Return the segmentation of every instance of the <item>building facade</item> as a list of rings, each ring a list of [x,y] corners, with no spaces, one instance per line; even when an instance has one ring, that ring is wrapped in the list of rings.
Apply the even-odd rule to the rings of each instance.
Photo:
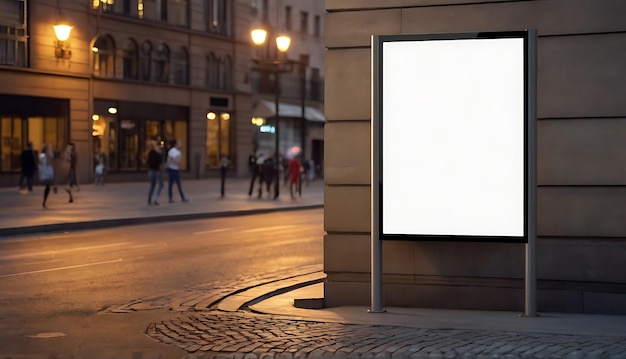
[[[182,175],[188,178],[212,177],[217,172],[221,156],[229,156],[230,176],[248,176],[247,157],[254,149],[259,128],[251,123],[253,106],[251,25],[258,10],[253,0],[94,0],[0,0],[0,78],[5,85],[0,92],[0,186],[16,186],[20,172],[20,153],[29,141],[39,151],[44,143],[52,145],[58,155],[69,142],[76,144],[78,155],[78,176],[81,183],[93,181],[94,157],[98,152],[104,154],[108,181],[145,180],[147,143],[157,137],[166,147],[169,140],[181,140],[183,152]],[[59,24],[72,26],[69,38],[63,41],[56,38],[53,26]]]
[[[626,80],[623,65],[626,61],[626,25],[620,17],[626,10],[626,3],[618,0],[465,1],[411,0],[371,1],[336,0],[326,2],[326,104],[325,223],[324,265],[328,278],[324,288],[327,306],[370,304],[370,207],[371,35],[523,30],[536,28],[538,35],[537,115],[537,231],[537,310],[544,311],[626,314],[626,223],[623,218],[626,201],[626,173],[622,164],[626,161],[626,150],[623,139],[626,123]],[[524,244],[399,241],[383,241],[383,306],[393,306],[524,311]]]
[[[291,38],[291,44],[287,55],[281,57],[282,61],[291,62],[291,68],[279,75],[278,93],[280,125],[279,157],[288,158],[298,155],[312,162],[317,177],[321,178],[323,174],[324,148],[324,134],[323,129],[325,118],[323,113],[324,89],[324,70],[325,48],[323,34],[325,8],[323,1],[269,0],[254,0],[254,26],[259,26],[269,31],[269,43],[276,35],[285,34]],[[267,156],[275,151],[275,138],[276,106],[275,102],[276,86],[273,75],[262,71],[252,71],[251,76],[255,96],[253,100],[253,115],[259,128],[255,136],[255,146],[257,152]],[[269,49],[270,56],[274,56],[272,45],[266,48],[257,48],[253,56],[264,57]]]

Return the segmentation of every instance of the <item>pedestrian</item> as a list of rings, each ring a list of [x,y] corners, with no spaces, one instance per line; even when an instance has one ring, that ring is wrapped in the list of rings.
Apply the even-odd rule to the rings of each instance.
[[[181,145],[180,141],[174,139],[169,141],[170,147],[167,154],[168,183],[169,203],[173,203],[173,196],[172,189],[174,182],[177,185],[180,197],[183,202],[187,202],[189,201],[184,195],[181,184],[180,169],[180,163],[182,155],[181,150],[180,152]]]
[[[94,184],[104,186],[104,176],[106,171],[105,158],[104,154],[98,149],[94,157]]]
[[[33,149],[33,144],[29,141],[27,145],[26,149],[24,149],[21,155],[21,174],[19,182],[19,188],[20,192],[27,193],[25,191],[32,192],[33,182],[35,172],[37,169],[37,162],[35,153]]]
[[[263,186],[265,181],[264,172],[265,165],[266,159],[264,154],[260,153],[257,157],[257,161],[256,161],[259,184],[258,194],[257,198],[262,198]]]
[[[70,168],[69,172],[68,185],[70,193],[71,198],[71,192],[76,186],[76,190],[80,192],[80,188],[78,188],[78,179],[76,176],[76,148],[72,142],[69,142],[65,150],[65,159],[69,162]]]
[[[264,161],[263,168],[263,180],[266,186],[268,197],[271,195],[271,187],[273,182],[276,175],[276,166],[275,166],[273,158],[270,157]]]
[[[68,143],[64,152],[64,156],[63,158],[65,162],[64,165],[68,168],[67,172],[68,176],[66,180],[67,185],[65,189],[69,197],[68,202],[73,203],[74,201],[72,192],[74,185],[78,190],[78,186],[76,176],[76,152],[73,143]]]
[[[40,182],[45,185],[42,207],[47,208],[46,204],[50,191],[51,187],[54,183],[53,155],[51,146],[44,144],[39,155],[39,168],[38,173]],[[54,186],[54,194],[58,190]]]
[[[295,199],[294,190],[299,191],[300,177],[301,164],[296,155],[289,162],[288,166],[290,174],[289,175],[289,185],[291,197],[293,199]]]
[[[147,156],[148,175],[150,182],[148,204],[149,206],[153,204],[157,206],[159,205],[158,201],[163,185],[162,165],[163,163],[163,152],[161,146],[158,144],[157,139],[152,139],[149,144],[149,148]],[[154,198],[152,197],[157,183],[158,185]]]
[[[225,181],[228,167],[229,161],[228,157],[226,155],[222,155],[220,163],[221,184],[221,197],[223,198],[225,194]]]
[[[250,179],[249,196],[251,196],[253,191],[255,180],[260,176],[259,169],[257,163],[257,155],[253,152],[249,155],[248,160],[248,164]]]
[[[281,163],[281,165],[283,173],[283,181],[284,187],[287,187],[289,182],[290,175],[289,166],[289,160],[285,157],[283,157],[280,163]]]

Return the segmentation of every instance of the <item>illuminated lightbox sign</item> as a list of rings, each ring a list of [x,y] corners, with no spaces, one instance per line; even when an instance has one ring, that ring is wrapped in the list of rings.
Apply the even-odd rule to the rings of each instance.
[[[474,240],[527,242],[528,128],[528,89],[527,32],[373,36],[373,69],[374,95],[373,148],[378,159],[373,162],[377,176],[379,234],[381,239]]]

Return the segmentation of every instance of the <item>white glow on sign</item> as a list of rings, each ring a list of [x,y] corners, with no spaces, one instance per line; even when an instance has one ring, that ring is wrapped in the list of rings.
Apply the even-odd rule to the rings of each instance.
[[[470,236],[523,236],[525,212],[524,167],[524,40],[520,38],[501,38],[497,39],[474,39],[383,42],[382,90],[382,234]]]

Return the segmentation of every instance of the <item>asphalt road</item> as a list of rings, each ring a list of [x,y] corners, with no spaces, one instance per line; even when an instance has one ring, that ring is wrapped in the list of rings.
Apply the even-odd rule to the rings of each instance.
[[[175,313],[156,311],[122,314],[107,313],[104,309],[140,298],[217,281],[232,280],[275,271],[322,263],[323,247],[323,210],[311,210],[147,225],[98,230],[14,237],[0,240],[0,357],[5,358],[181,358],[184,351],[158,343],[147,337],[145,331],[148,323],[171,318]]]

